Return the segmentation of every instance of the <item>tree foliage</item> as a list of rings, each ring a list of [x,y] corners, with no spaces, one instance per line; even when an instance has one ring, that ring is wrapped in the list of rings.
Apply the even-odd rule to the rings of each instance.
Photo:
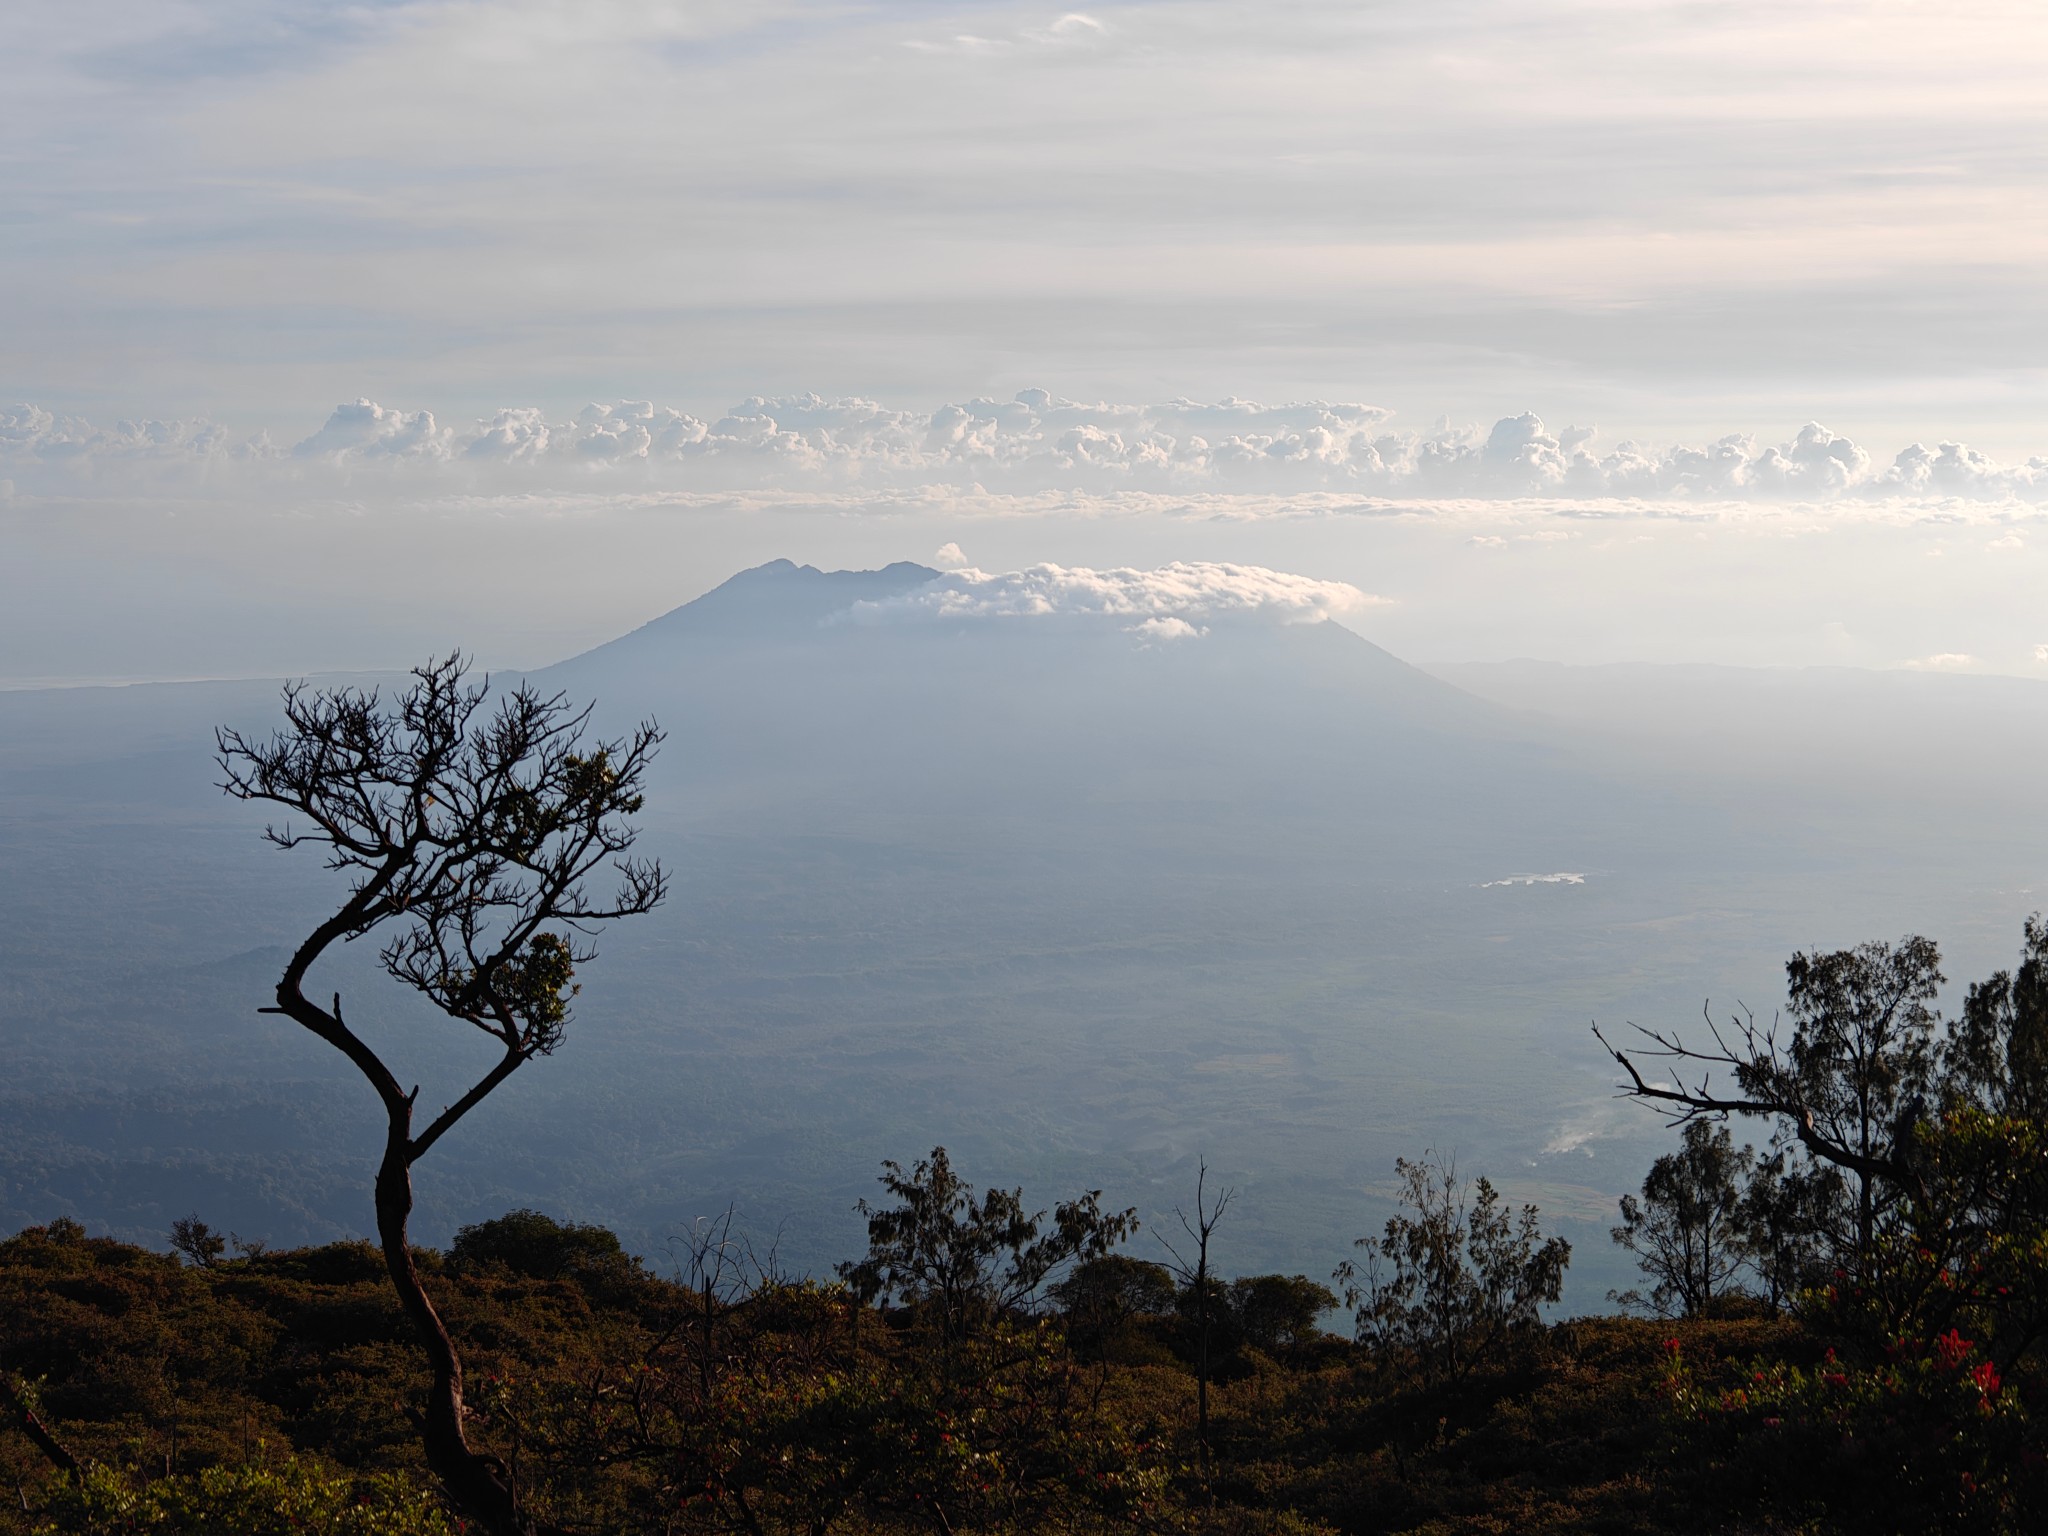
[[[1867,943],[1850,949],[1796,953],[1787,963],[1789,1034],[1782,1039],[1783,1019],[1762,1026],[1748,1013],[1721,1027],[1709,1017],[1707,1043],[1690,1045],[1679,1033],[1642,1030],[1650,1045],[1632,1054],[1615,1048],[1594,1031],[1628,1075],[1629,1093],[1682,1119],[1738,1114],[1770,1118],[1782,1143],[1797,1142],[1807,1155],[1836,1169],[1849,1188],[1839,1227],[1824,1233],[1833,1263],[1864,1277],[1877,1256],[1879,1236],[1902,1219],[1911,1182],[1906,1166],[1916,1128],[1932,1114],[1936,1072],[1941,1058],[1940,1017],[1931,1005],[1943,978],[1936,944],[1911,935],[1895,944]],[[1666,1061],[1698,1075],[1668,1085],[1645,1077],[1635,1057]],[[1836,1217],[1838,1208],[1815,1200],[1811,1213],[1818,1220]]]
[[[200,1268],[209,1267],[220,1260],[227,1248],[227,1239],[214,1231],[195,1214],[174,1220],[169,1231],[169,1242],[172,1249]]]
[[[1318,1321],[1323,1314],[1337,1308],[1340,1298],[1328,1287],[1305,1276],[1272,1274],[1238,1277],[1230,1282],[1227,1292],[1229,1315],[1238,1339],[1271,1356],[1309,1341],[1319,1334]]]
[[[1782,1049],[1772,1030],[1740,1026],[1700,1051],[1671,1036],[1652,1036],[1655,1052],[1693,1069],[1724,1069],[1736,1085],[1725,1092],[1705,1072],[1689,1081],[1653,1084],[1620,1052],[1634,1094],[1685,1119],[1690,1140],[1706,1117],[1740,1114],[1770,1119],[1780,1147],[1760,1169],[1742,1209],[1772,1298],[1789,1295],[1804,1325],[1830,1346],[1822,1369],[1787,1359],[1757,1361],[1747,1384],[1702,1394],[1675,1365],[1673,1397],[1714,1453],[1774,1493],[1793,1490],[1870,1529],[2026,1530],[2042,1496],[2048,1449],[2028,1408],[2041,1400],[2043,1339],[2048,1339],[2048,1144],[2040,1115],[2048,1050],[2048,931],[2038,916],[2026,923],[2021,966],[1968,988],[1961,1016],[1946,1026],[1930,1005],[1940,975],[1935,947],[1921,939],[1795,959],[1789,970],[1794,1030]]]
[[[1347,1305],[1355,1309],[1357,1337],[1377,1349],[1411,1355],[1428,1378],[1456,1380],[1499,1353],[1538,1324],[1541,1306],[1558,1301],[1571,1247],[1563,1238],[1543,1238],[1535,1205],[1511,1211],[1488,1179],[1464,1180],[1451,1161],[1431,1154],[1417,1161],[1397,1160],[1401,1210],[1389,1218],[1381,1236],[1357,1239],[1364,1262],[1346,1261],[1336,1272]]]
[[[627,1261],[617,1235],[600,1226],[560,1221],[524,1207],[497,1218],[459,1228],[448,1256],[453,1266],[498,1265],[516,1273],[552,1280],[577,1269],[613,1267]]]
[[[1904,1193],[1883,1169],[1931,1107],[1939,1015],[1931,1005],[1943,978],[1937,945],[1921,936],[1910,936],[1895,944],[1867,943],[1844,951],[1796,953],[1787,964],[1788,1010],[1794,1029],[1784,1058],[1751,1061],[1737,1071],[1737,1080],[1751,1096],[1799,1104],[1802,1123],[1825,1142],[1854,1154],[1846,1167],[1854,1203],[1855,1227],[1841,1247],[1858,1262],[1868,1252],[1882,1224],[1893,1216]]]
[[[1075,1264],[1065,1276],[1047,1288],[1047,1296],[1061,1311],[1069,1339],[1086,1352],[1099,1355],[1109,1350],[1138,1320],[1172,1315],[1178,1295],[1172,1273],[1163,1265],[1120,1253],[1107,1253]]]
[[[1783,1146],[1753,1166],[1743,1196],[1740,1217],[1749,1258],[1763,1301],[1774,1312],[1794,1303],[1802,1294],[1826,1282],[1832,1270],[1841,1232],[1846,1229],[1850,1198],[1847,1181],[1837,1168],[1809,1157],[1796,1144]]]
[[[286,728],[264,742],[225,728],[217,734],[226,794],[279,806],[289,819],[266,828],[265,838],[280,849],[320,848],[328,868],[349,876],[348,898],[294,956],[281,989],[299,987],[313,963],[332,943],[383,934],[379,959],[389,975],[501,1046],[511,1066],[557,1049],[569,1021],[576,966],[592,958],[591,925],[650,910],[666,891],[659,865],[630,858],[644,772],[663,736],[651,723],[620,740],[585,742],[590,712],[521,684],[487,714],[488,683],[470,684],[464,659],[452,656],[415,669],[413,685],[388,708],[377,691],[285,689]],[[315,1023],[374,1080],[382,1077],[334,1018]],[[416,1138],[422,1151],[481,1096],[462,1098]],[[610,864],[621,882],[610,897],[592,896],[585,881]]]
[[[1742,1186],[1754,1174],[1755,1153],[1749,1145],[1737,1150],[1726,1127],[1695,1120],[1683,1128],[1681,1150],[1657,1158],[1644,1181],[1640,1198],[1627,1194],[1620,1199],[1622,1222],[1611,1231],[1614,1241],[1634,1254],[1651,1289],[1610,1294],[1610,1300],[1662,1316],[1705,1314],[1735,1286],[1752,1253]]]
[[[1969,987],[1962,1012],[1942,1050],[1942,1090],[1949,1103],[1977,1108],[1990,1115],[2035,1121],[2048,1120],[2048,923],[2037,913],[2024,924],[2022,961],[2015,971],[2003,971]]]
[[[956,1342],[1007,1314],[1032,1306],[1044,1286],[1067,1267],[1106,1256],[1136,1228],[1135,1210],[1111,1213],[1102,1208],[1100,1190],[1054,1206],[1049,1228],[1045,1211],[1027,1214],[1020,1189],[992,1188],[981,1194],[953,1171],[945,1148],[938,1147],[907,1171],[894,1161],[885,1161],[880,1181],[896,1204],[877,1206],[863,1199],[858,1208],[867,1219],[869,1249],[864,1258],[840,1266],[841,1275],[864,1301],[893,1300],[920,1310],[948,1341]]]

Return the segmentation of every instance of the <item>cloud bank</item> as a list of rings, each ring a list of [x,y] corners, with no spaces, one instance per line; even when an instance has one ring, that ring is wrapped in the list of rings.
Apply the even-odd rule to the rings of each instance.
[[[1074,401],[1032,388],[1007,401],[973,399],[926,410],[893,409],[866,398],[751,397],[711,421],[642,400],[590,405],[566,420],[526,406],[461,425],[444,425],[431,410],[396,409],[365,399],[337,407],[319,429],[288,446],[237,435],[212,421],[149,420],[101,426],[27,405],[0,409],[0,469],[19,493],[67,496],[96,488],[172,492],[286,484],[359,496],[386,486],[429,493],[614,490],[955,492],[960,494],[1141,493],[1224,496],[1323,492],[1415,501],[1550,499],[1692,503],[1909,500],[2036,504],[2048,500],[2048,458],[2002,463],[1961,443],[1912,444],[1887,457],[1815,423],[1776,443],[1737,433],[1696,444],[1600,446],[1592,427],[1551,428],[1533,412],[1500,419],[1489,428],[1402,429],[1373,404],[1314,401],[1271,405],[1235,398],[1143,404]]]
[[[1148,570],[1132,568],[1092,569],[1041,563],[1019,571],[993,573],[971,568],[950,572],[914,590],[884,600],[856,603],[846,617],[855,624],[926,620],[952,621],[1067,617],[1127,621],[1122,627],[1150,643],[1199,637],[1210,620],[1246,619],[1266,623],[1314,623],[1384,602],[1347,583],[1318,580],[1247,564],[1177,562]]]

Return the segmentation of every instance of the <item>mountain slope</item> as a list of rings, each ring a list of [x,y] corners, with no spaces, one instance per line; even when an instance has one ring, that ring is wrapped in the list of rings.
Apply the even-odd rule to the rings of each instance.
[[[1566,822],[1578,837],[1614,820],[1620,803],[1613,785],[1585,792],[1586,776],[1513,716],[1417,670],[1335,623],[1208,622],[1199,636],[1156,642],[1124,616],[1058,615],[995,618],[885,617],[868,605],[940,578],[916,566],[829,574],[779,561],[746,573],[614,643],[534,675],[536,683],[597,701],[609,726],[652,713],[672,734],[656,782],[674,785],[670,811],[688,818],[699,802],[724,822],[754,810],[783,826],[946,816],[980,824],[1028,813],[1047,831],[1086,825],[1089,835],[1154,837],[1206,805],[1213,837],[1217,810],[1229,821],[1372,822],[1415,858],[1439,846],[1528,833],[1549,844]]]

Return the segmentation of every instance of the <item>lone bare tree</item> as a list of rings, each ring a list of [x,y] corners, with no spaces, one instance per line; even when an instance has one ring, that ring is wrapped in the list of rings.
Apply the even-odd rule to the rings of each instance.
[[[375,1182],[375,1216],[389,1275],[429,1357],[432,1380],[421,1428],[427,1459],[462,1513],[494,1536],[525,1536],[536,1528],[506,1468],[467,1441],[461,1359],[419,1276],[408,1242],[413,1164],[526,1061],[555,1050],[570,1019],[576,967],[593,958],[596,924],[653,909],[666,892],[659,864],[630,858],[643,776],[663,734],[647,722],[622,739],[585,741],[590,712],[522,685],[485,710],[488,683],[470,683],[464,658],[453,654],[415,669],[411,686],[388,706],[375,691],[284,689],[286,728],[266,740],[216,732],[226,794],[283,807],[289,818],[263,834],[281,850],[313,845],[350,881],[345,901],[296,948],[278,981],[273,1008],[347,1056],[377,1094],[386,1122],[385,1148]],[[375,934],[384,971],[499,1047],[496,1063],[422,1128],[414,1128],[418,1086],[410,1088],[344,1020],[339,993],[324,1007],[306,995],[309,971],[332,947]],[[594,898],[585,882],[607,864],[618,878],[614,894]]]
[[[1177,1207],[1174,1213],[1183,1228],[1193,1256],[1192,1262],[1161,1235],[1160,1242],[1172,1259],[1168,1267],[1189,1294],[1196,1323],[1197,1345],[1198,1452],[1202,1473],[1207,1478],[1211,1456],[1210,1415],[1211,1345],[1218,1314],[1227,1305],[1210,1263],[1211,1239],[1237,1193],[1231,1186],[1212,1199],[1206,1193],[1206,1158],[1199,1158],[1194,1219]]]

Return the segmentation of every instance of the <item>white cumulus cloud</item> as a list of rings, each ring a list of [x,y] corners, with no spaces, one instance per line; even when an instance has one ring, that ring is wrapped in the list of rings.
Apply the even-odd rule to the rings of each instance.
[[[27,403],[0,409],[0,464],[28,471],[43,470],[60,479],[90,479],[102,473],[140,467],[167,471],[174,481],[184,478],[179,473],[233,454],[226,429],[206,420],[122,420],[104,428],[75,417],[61,416]],[[245,445],[241,453],[252,451],[253,445]]]
[[[1206,628],[1199,628],[1182,618],[1167,616],[1154,616],[1128,627],[1126,632],[1134,634],[1147,642],[1158,643],[1197,638],[1207,634]]]
[[[961,620],[1077,617],[1131,620],[1125,627],[1147,640],[1192,639],[1208,621],[1245,617],[1271,623],[1317,622],[1382,602],[1353,586],[1243,564],[1178,562],[1150,570],[1132,568],[1094,569],[1041,564],[1017,571],[993,573],[971,568],[949,573],[905,594],[855,605],[849,616],[855,622],[884,622],[916,619]]]
[[[2037,505],[2048,503],[2048,458],[2005,464],[1958,443],[1907,447],[1889,460],[1815,422],[1777,443],[1735,433],[1701,444],[1599,446],[1593,427],[1550,428],[1533,411],[1499,419],[1489,428],[1441,425],[1423,433],[1398,427],[1371,403],[1323,401],[1264,404],[1236,397],[1144,403],[1084,402],[1029,388],[1006,400],[979,397],[915,411],[860,397],[752,396],[710,420],[644,399],[589,404],[568,417],[521,405],[456,425],[428,409],[391,407],[365,397],[337,407],[318,429],[284,449],[208,421],[150,420],[102,426],[28,405],[0,410],[0,468],[24,494],[63,494],[84,482],[115,475],[146,491],[153,477],[174,488],[226,468],[259,486],[267,475],[307,486],[370,469],[432,492],[585,490],[762,491],[1217,497],[1345,495],[1414,505],[1515,500],[1676,506],[1804,504]]]
[[[1933,671],[1950,671],[1970,668],[1976,665],[1977,659],[1973,654],[1958,652],[1941,652],[1922,658],[1907,661],[1904,665],[1910,670]]]
[[[337,407],[320,430],[293,447],[293,457],[338,463],[386,460],[444,460],[451,456],[454,430],[440,427],[432,412],[389,409],[361,397],[353,403]]]

